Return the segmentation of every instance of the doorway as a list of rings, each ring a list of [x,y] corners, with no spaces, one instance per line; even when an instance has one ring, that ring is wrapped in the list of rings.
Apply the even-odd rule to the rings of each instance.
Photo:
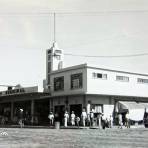
[[[75,114],[75,115],[81,117],[82,109],[82,104],[78,104],[74,105],[70,105],[70,115],[73,110]]]
[[[58,121],[63,125],[64,123],[64,118],[65,106],[63,105],[58,105],[60,106],[55,106],[54,112],[56,116],[57,115],[58,116],[54,119]]]

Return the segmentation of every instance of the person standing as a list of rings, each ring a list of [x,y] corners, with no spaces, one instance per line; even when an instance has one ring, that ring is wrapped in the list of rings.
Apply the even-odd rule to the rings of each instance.
[[[93,109],[90,113],[90,126],[93,126],[94,122],[94,114]]]
[[[113,126],[113,119],[112,115],[110,115],[109,120],[109,128],[112,128]]]
[[[118,116],[119,126],[117,127],[122,129],[122,114],[119,113]]]
[[[78,115],[76,118],[76,122],[79,129],[79,127],[80,117]]]
[[[67,111],[65,111],[64,118],[64,126],[67,127],[68,119],[69,119],[69,115]]]
[[[81,115],[82,121],[82,123],[85,128],[86,118],[87,120],[87,114],[84,108]]]
[[[24,127],[23,112],[24,110],[20,108],[19,111],[19,116],[20,120],[19,118],[19,123],[21,128]]]
[[[53,126],[54,120],[54,116],[52,112],[50,112],[50,115],[49,113],[48,117],[50,121],[50,126]]]
[[[130,123],[129,112],[127,112],[125,116],[125,126],[128,128],[130,128]]]
[[[102,113],[97,113],[97,124],[99,127],[100,130],[102,127],[102,122],[101,124],[102,120],[101,122],[102,117]]]
[[[102,114],[102,121],[101,119],[102,123],[102,128],[105,129],[106,125],[106,120],[103,112]]]
[[[71,116],[71,123],[73,127],[75,124],[75,116],[74,111],[72,111]]]

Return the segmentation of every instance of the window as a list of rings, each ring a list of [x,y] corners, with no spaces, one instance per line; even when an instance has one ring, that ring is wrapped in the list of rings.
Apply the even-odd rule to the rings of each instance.
[[[48,61],[51,61],[51,55],[48,55]]]
[[[97,73],[94,72],[92,75],[93,75],[93,79],[94,78],[107,79],[107,74]]]
[[[129,77],[125,76],[118,76],[117,74],[116,79],[118,81],[129,82]]]
[[[140,83],[147,83],[148,85],[148,79],[137,78],[137,82]]]
[[[64,76],[60,77],[58,77],[54,78],[54,91],[57,91],[64,90]]]
[[[77,73],[79,74],[75,74],[71,75],[71,89],[75,89],[82,88],[82,84],[83,86],[82,81],[82,73]]]
[[[48,50],[48,54],[51,54],[52,52],[52,50]]]
[[[51,71],[51,62],[48,62],[48,73],[52,72]]]
[[[49,86],[50,84],[50,74],[48,74],[48,82],[47,82]]]
[[[61,55],[62,51],[60,50],[55,50],[55,54],[58,53],[60,53]]]

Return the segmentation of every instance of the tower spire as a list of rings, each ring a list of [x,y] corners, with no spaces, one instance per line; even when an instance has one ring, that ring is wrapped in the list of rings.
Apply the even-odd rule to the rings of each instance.
[[[56,13],[54,13],[54,44],[56,41]]]

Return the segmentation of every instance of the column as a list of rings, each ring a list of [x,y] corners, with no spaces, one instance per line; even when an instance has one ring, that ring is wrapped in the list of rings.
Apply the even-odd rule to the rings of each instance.
[[[33,125],[34,119],[34,100],[31,100],[31,122]]]
[[[14,102],[11,102],[11,121],[13,121],[13,117],[14,107]]]
[[[86,105],[86,95],[83,95],[83,101],[82,108],[85,108],[85,110],[87,106]]]

